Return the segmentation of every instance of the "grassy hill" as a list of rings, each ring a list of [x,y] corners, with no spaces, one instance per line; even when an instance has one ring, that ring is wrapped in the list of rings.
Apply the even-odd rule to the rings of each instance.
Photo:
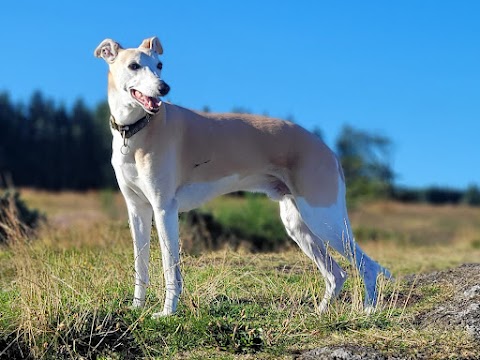
[[[144,310],[133,310],[129,308],[133,294],[133,249],[121,195],[114,193],[51,193],[23,190],[22,195],[28,204],[45,212],[49,221],[40,231],[37,239],[27,242],[19,229],[12,245],[0,247],[0,358],[90,358],[113,359],[123,358],[234,359],[291,359],[310,349],[335,345],[363,346],[396,358],[478,358],[480,353],[479,341],[462,326],[441,325],[428,315],[459,296],[454,276],[477,280],[476,267],[457,267],[465,263],[478,263],[480,258],[480,209],[467,207],[412,205],[385,202],[360,205],[351,211],[352,225],[358,240],[369,255],[391,269],[396,278],[394,282],[380,284],[381,301],[375,314],[367,316],[361,310],[362,297],[361,282],[352,267],[340,259],[350,276],[340,297],[324,315],[315,312],[323,294],[323,280],[311,261],[287,241],[275,252],[250,254],[248,239],[238,240],[235,252],[227,246],[219,250],[183,255],[182,262],[185,286],[178,313],[168,318],[153,321],[149,316],[163,305],[163,280],[158,242],[153,241],[151,259],[151,285],[147,292],[147,303]],[[200,210],[212,214],[224,228],[239,227],[236,237],[258,236],[251,231],[280,237],[278,225],[271,225],[279,215],[275,205],[264,198],[219,198]],[[189,238],[189,230],[184,226],[181,238]]]

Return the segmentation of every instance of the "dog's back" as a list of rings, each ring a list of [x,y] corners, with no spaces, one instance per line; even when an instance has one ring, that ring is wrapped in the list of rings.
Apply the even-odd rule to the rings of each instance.
[[[303,197],[314,205],[328,205],[336,201],[338,185],[338,166],[336,157],[330,149],[317,137],[296,124],[278,119],[247,114],[225,113],[199,113],[170,104],[164,104],[169,121],[179,122],[181,129],[176,133],[182,138],[176,140],[180,142],[180,162],[182,166],[180,185],[188,183],[210,182],[236,174],[242,178],[255,174],[263,174],[275,177],[282,181],[292,194]]]

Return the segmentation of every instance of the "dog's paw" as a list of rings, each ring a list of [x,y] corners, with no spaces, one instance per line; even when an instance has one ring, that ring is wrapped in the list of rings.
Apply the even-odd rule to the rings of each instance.
[[[145,304],[145,300],[137,299],[139,298],[134,298],[131,308],[136,309],[143,308]]]
[[[167,316],[171,316],[173,313],[172,311],[168,312],[164,310],[165,311],[157,312],[152,314],[152,319],[159,319]]]
[[[164,312],[155,312],[157,313],[153,313],[151,317],[152,317],[152,319],[156,320],[161,318],[165,316],[163,313]]]
[[[394,280],[395,282],[395,278],[394,277],[388,269],[382,267],[380,273],[388,280],[393,282]]]
[[[318,315],[322,315],[327,312],[328,308],[330,304],[330,301],[325,299],[323,299],[319,305],[315,309],[315,313]]]

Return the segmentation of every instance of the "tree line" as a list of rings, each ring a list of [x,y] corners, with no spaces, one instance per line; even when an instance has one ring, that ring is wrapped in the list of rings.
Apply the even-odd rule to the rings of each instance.
[[[12,102],[7,93],[0,93],[0,122],[2,126],[0,133],[0,177],[4,179],[4,185],[14,185],[18,187],[30,187],[56,191],[61,190],[80,190],[116,188],[116,182],[110,162],[111,152],[111,136],[109,128],[109,111],[107,102],[103,102],[92,109],[86,106],[82,100],[77,100],[70,109],[56,103],[37,90],[31,97],[27,104]],[[395,186],[395,173],[391,166],[392,161],[392,142],[388,137],[345,126],[336,140],[334,149],[341,160],[348,186],[348,197],[353,201],[364,198],[387,198],[410,202],[426,202],[438,204],[446,203],[480,205],[480,189],[473,185],[465,190],[432,187],[427,189],[400,188]],[[315,127],[314,133],[321,137],[321,131]],[[243,108],[233,109],[238,112],[249,112]]]
[[[6,182],[11,182],[18,187],[31,187],[52,190],[62,190],[66,189],[83,190],[116,186],[110,163],[110,153],[111,143],[107,120],[109,115],[108,104],[102,103],[93,110],[89,109],[82,100],[77,100],[71,109],[67,109],[62,105],[58,105],[43,96],[41,92],[34,92],[28,104],[14,104],[6,93],[0,94],[0,122],[2,126],[0,133],[0,173]]]

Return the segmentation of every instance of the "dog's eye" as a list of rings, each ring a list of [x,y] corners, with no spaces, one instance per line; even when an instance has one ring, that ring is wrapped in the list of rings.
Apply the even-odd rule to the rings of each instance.
[[[135,63],[132,63],[129,65],[128,66],[129,69],[133,70],[137,70],[141,67],[140,66],[139,64],[134,62]]]
[[[160,71],[163,67],[163,65],[160,61],[157,66],[157,67]]]

